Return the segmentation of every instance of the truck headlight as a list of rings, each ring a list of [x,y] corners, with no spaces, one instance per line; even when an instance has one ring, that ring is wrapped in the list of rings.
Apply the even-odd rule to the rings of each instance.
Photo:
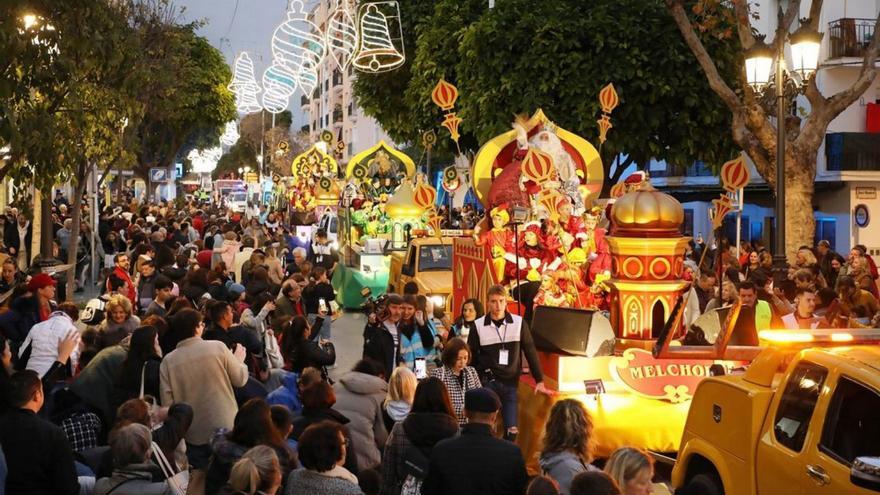
[[[435,307],[445,307],[445,296],[441,295],[432,295],[427,297],[429,298],[429,299]]]

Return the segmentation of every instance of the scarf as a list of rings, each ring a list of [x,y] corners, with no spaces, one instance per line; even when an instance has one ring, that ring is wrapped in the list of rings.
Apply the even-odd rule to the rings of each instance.
[[[328,471],[322,472],[315,472],[322,476],[334,478],[338,478],[346,480],[358,486],[358,478],[345,468],[338,465]]]

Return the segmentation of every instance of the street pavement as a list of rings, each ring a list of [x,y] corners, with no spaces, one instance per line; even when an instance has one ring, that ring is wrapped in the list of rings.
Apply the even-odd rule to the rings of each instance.
[[[337,357],[336,366],[329,370],[331,379],[336,380],[350,370],[362,357],[363,341],[363,330],[366,323],[366,316],[360,312],[346,312],[332,323],[331,340],[335,347]]]

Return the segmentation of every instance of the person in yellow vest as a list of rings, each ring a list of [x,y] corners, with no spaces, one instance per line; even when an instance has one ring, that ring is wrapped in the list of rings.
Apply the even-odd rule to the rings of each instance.
[[[750,281],[744,281],[739,286],[739,296],[742,306],[730,343],[732,345],[758,346],[758,331],[771,328],[772,310],[767,302],[758,299],[758,291],[756,285]]]

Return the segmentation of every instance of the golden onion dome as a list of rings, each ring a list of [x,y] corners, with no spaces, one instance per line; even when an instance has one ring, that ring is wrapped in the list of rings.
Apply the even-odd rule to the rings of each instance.
[[[656,190],[648,182],[638,190],[627,193],[616,200],[611,209],[610,216],[612,226],[611,235],[627,237],[672,236],[680,235],[680,228],[684,220],[684,209],[674,197]]]
[[[412,185],[409,181],[403,181],[396,191],[387,202],[385,206],[385,211],[389,218],[394,219],[418,218],[424,213],[424,209],[420,208],[414,201],[414,193]]]
[[[319,180],[315,188],[315,196],[318,203],[322,205],[333,205],[338,203],[340,195],[340,188],[337,180],[324,177]]]

